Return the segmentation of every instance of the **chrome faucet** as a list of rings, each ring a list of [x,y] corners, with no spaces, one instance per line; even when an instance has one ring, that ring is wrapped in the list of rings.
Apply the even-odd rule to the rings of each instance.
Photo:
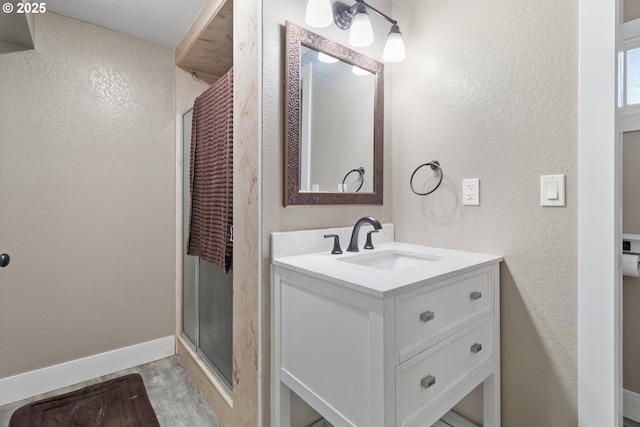
[[[354,226],[351,237],[349,247],[348,245],[347,251],[352,252],[359,252],[358,244],[358,240],[359,232],[360,228],[363,224],[368,223],[373,226],[376,231],[382,229],[382,226],[378,220],[373,217],[363,217],[358,220]]]

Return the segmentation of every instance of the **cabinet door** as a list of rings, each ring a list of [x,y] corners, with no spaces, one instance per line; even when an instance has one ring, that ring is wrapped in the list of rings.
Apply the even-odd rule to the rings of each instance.
[[[374,312],[310,290],[282,279],[280,283],[281,299],[281,363],[280,374],[282,382],[309,403],[334,425],[373,426],[382,426],[382,316]],[[331,287],[330,283],[319,283],[320,287]],[[375,406],[371,403],[375,400],[379,402]]]

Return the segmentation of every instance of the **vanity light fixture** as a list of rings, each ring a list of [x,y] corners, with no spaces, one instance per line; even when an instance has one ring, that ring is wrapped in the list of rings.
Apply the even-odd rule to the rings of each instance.
[[[305,18],[307,24],[316,28],[322,28],[328,26],[331,22],[327,22],[326,17],[328,13],[332,14],[334,24],[339,28],[345,30],[350,29],[349,42],[354,47],[366,47],[373,43],[374,37],[372,28],[369,18],[369,10],[386,19],[392,25],[388,35],[383,54],[383,61],[388,62],[399,62],[405,58],[405,49],[402,37],[397,21],[388,16],[362,0],[356,0],[356,3],[350,6],[338,0],[331,7],[330,0],[308,0]]]

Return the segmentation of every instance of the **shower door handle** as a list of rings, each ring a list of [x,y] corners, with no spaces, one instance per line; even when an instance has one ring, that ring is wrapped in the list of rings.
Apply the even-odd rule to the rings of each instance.
[[[10,256],[8,254],[4,253],[0,255],[0,267],[5,267],[9,264],[10,260]]]

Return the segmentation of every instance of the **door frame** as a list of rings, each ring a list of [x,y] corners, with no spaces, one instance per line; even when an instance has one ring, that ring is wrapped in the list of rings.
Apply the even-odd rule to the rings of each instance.
[[[579,427],[622,426],[622,297],[621,255],[622,215],[622,157],[617,112],[617,52],[619,44],[620,18],[623,0],[579,0],[579,219],[579,254],[578,391]]]

